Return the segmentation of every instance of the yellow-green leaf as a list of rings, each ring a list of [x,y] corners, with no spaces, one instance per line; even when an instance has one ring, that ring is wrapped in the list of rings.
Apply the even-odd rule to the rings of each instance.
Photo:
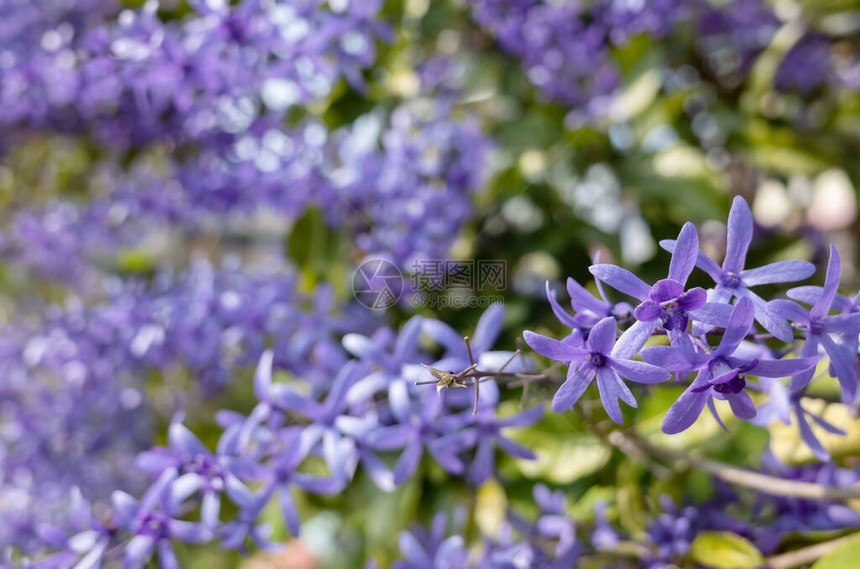
[[[698,535],[691,546],[691,554],[694,560],[703,565],[717,569],[754,569],[763,565],[764,559],[762,555],[754,545],[744,538],[729,532],[703,532]]]
[[[493,478],[478,488],[475,511],[475,521],[482,533],[492,537],[496,537],[501,526],[505,520],[508,503],[505,491],[502,485]]]
[[[813,565],[811,569],[843,569],[857,566],[858,560],[860,560],[860,533],[856,533],[848,540],[838,546],[829,553],[822,557]]]

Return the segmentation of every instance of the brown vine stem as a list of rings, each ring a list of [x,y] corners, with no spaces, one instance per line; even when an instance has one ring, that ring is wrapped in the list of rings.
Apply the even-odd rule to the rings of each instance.
[[[620,449],[628,448],[632,445],[648,455],[673,462],[677,465],[704,471],[727,482],[752,489],[765,494],[815,500],[834,500],[843,501],[860,499],[860,490],[827,486],[806,482],[789,480],[729,465],[716,461],[669,449],[654,446],[628,432],[616,430],[610,433],[608,438],[609,442]]]
[[[846,536],[809,546],[786,553],[770,557],[766,559],[766,566],[772,569],[791,569],[809,564],[829,553],[837,547],[849,542],[858,540],[858,533]]]

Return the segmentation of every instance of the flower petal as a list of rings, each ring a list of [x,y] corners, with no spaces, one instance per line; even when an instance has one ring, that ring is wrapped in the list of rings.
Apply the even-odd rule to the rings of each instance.
[[[688,316],[696,322],[706,325],[706,330],[714,326],[723,328],[727,326],[734,308],[730,305],[711,302],[707,302],[697,309],[688,311]]]
[[[830,364],[842,389],[844,400],[853,400],[857,390],[857,384],[858,380],[854,367],[854,362],[857,356],[856,353],[851,353],[842,346],[835,343],[830,336],[826,334],[822,334],[820,338],[821,343],[824,349],[829,356]]]
[[[273,353],[271,350],[265,350],[261,356],[254,374],[253,385],[254,392],[257,398],[261,401],[267,401],[269,396],[269,391],[272,381],[272,375]]]
[[[411,423],[378,428],[367,435],[364,441],[368,446],[376,450],[398,450],[403,448],[412,440],[416,437],[415,429]]]
[[[729,393],[725,394],[726,401],[728,401],[735,416],[741,419],[746,420],[754,418],[756,414],[756,409],[750,396],[745,390],[742,390],[737,393]]]
[[[707,293],[703,288],[695,287],[681,294],[678,300],[678,306],[682,311],[691,312],[701,308],[707,302]]]
[[[772,378],[781,378],[788,377],[815,367],[820,358],[818,357],[811,357],[807,358],[803,358],[783,360],[759,360],[755,366],[747,370],[749,374],[757,376]],[[729,358],[729,361],[734,365],[734,358]]]
[[[623,417],[619,403],[619,399],[623,400],[631,406],[636,407],[637,403],[629,389],[623,381],[621,381],[616,372],[609,368],[603,367],[597,369],[597,377],[598,387],[602,404],[607,413],[612,420],[618,424],[623,424]]]
[[[550,288],[549,280],[546,283],[546,294],[552,310],[558,320],[564,325],[574,329],[578,327],[574,317],[567,313],[559,304],[556,297],[556,292]]]
[[[283,487],[279,493],[281,509],[285,524],[294,538],[300,535],[301,522],[291,493],[289,488]]]
[[[844,314],[828,316],[823,319],[826,331],[832,333],[842,333],[855,335],[860,334],[860,313],[854,313],[850,314]]]
[[[743,270],[747,251],[752,238],[753,230],[753,218],[747,202],[741,196],[736,196],[733,201],[727,224],[727,246],[726,255],[722,265],[724,270],[738,274]]]
[[[402,531],[399,536],[399,548],[402,555],[411,562],[417,566],[422,567],[431,567],[435,564],[430,558],[419,541],[414,535],[407,531]]]
[[[617,340],[610,354],[612,358],[627,359],[631,359],[636,356],[654,332],[655,327],[655,323],[637,321],[630,326]]]
[[[395,465],[394,472],[394,484],[398,486],[402,485],[405,481],[409,479],[417,468],[423,453],[423,447],[420,440],[416,438],[408,444]]]
[[[742,271],[740,275],[743,284],[747,286],[754,286],[766,284],[792,282],[806,279],[813,275],[815,271],[815,266],[809,262],[798,260],[787,260],[773,263],[757,268]]]
[[[698,418],[703,410],[706,403],[711,396],[710,390],[698,391],[693,390],[698,386],[696,381],[683,392],[667,412],[662,424],[662,432],[669,434],[677,434],[689,428]]]
[[[684,293],[684,286],[681,282],[668,278],[657,281],[651,289],[649,294],[649,298],[654,301],[660,303],[677,299]]]
[[[708,257],[703,252],[698,252],[696,260],[696,266],[707,273],[714,281],[716,283],[721,283],[724,271],[717,263]],[[663,249],[671,253],[673,253],[676,246],[676,240],[661,240],[659,244]]]
[[[747,298],[742,298],[734,308],[729,321],[719,345],[712,354],[713,357],[730,355],[744,339],[749,332],[752,325],[753,317],[753,303]]]
[[[161,569],[181,569],[170,541],[161,541],[158,545],[158,553],[159,565]]]
[[[813,455],[820,460],[826,462],[830,460],[829,455],[813,432],[804,415],[804,412],[798,403],[795,408],[798,426],[802,440],[806,443]]]
[[[208,450],[198,438],[186,427],[180,423],[174,423],[170,425],[168,432],[168,440],[171,446],[176,448],[190,455],[204,455],[209,454]]]
[[[494,303],[487,308],[480,318],[475,330],[474,335],[471,339],[473,350],[479,353],[490,350],[502,329],[504,322],[505,312],[504,305],[500,303]]]
[[[535,453],[527,447],[508,438],[500,435],[496,440],[500,448],[507,454],[521,459],[534,460],[536,457]]]
[[[445,347],[447,352],[459,355],[459,352],[465,348],[463,337],[447,324],[437,320],[427,318],[422,321],[422,331],[438,343]]]
[[[698,236],[695,226],[690,222],[686,222],[682,228],[675,245],[669,267],[668,278],[676,281],[682,284],[685,284],[696,263],[698,254]]]
[[[123,567],[134,568],[140,567],[150,559],[155,549],[155,543],[154,539],[148,536],[141,535],[137,535],[130,540],[125,547]]]
[[[531,407],[513,415],[496,420],[497,425],[502,428],[509,427],[522,427],[529,426],[540,420],[544,413],[543,406],[541,405],[536,405]]]
[[[578,371],[571,367],[568,373],[566,381],[559,387],[553,398],[551,405],[552,410],[557,413],[562,413],[570,409],[582,395],[594,377],[595,373],[595,368],[589,364],[585,364]]]
[[[615,319],[612,317],[606,317],[596,324],[591,330],[588,336],[587,343],[591,349],[605,355],[609,355],[613,348],[616,340],[617,326]]]
[[[792,301],[783,299],[776,299],[767,303],[767,309],[773,314],[788,320],[804,324],[810,323],[810,316],[809,312],[798,304]]]
[[[692,371],[699,368],[704,362],[697,360],[700,360],[695,353],[688,354],[684,350],[670,346],[653,346],[644,349],[641,353],[642,359],[648,363],[671,372],[685,372]]]
[[[792,376],[790,384],[790,392],[797,393],[804,389],[814,375],[815,368],[810,369]],[[802,358],[818,356],[819,335],[808,335],[798,355]]]
[[[621,377],[639,383],[647,383],[645,384],[657,383],[668,380],[671,374],[667,371],[649,363],[627,360],[614,359],[609,358],[609,366],[616,370]]]
[[[659,319],[663,315],[663,310],[659,303],[654,301],[655,300],[648,299],[637,306],[634,310],[634,316],[638,322],[653,322]]]
[[[477,450],[475,457],[468,474],[468,479],[473,485],[478,485],[493,477],[494,468],[494,446],[491,438],[481,438],[478,443]]]
[[[584,287],[572,278],[567,278],[567,290],[573,307],[577,312],[584,311],[589,311],[595,314],[602,315],[609,309],[608,303],[601,301],[596,298]]]
[[[589,271],[598,279],[619,291],[639,299],[642,302],[648,298],[652,288],[634,274],[627,270],[617,266],[609,264],[597,264],[589,267]]]
[[[588,352],[584,349],[565,342],[552,339],[527,330],[523,332],[523,338],[528,345],[539,354],[551,359],[564,362],[580,360]]]
[[[820,318],[826,315],[830,309],[836,294],[841,276],[841,261],[839,253],[835,246],[831,244],[830,249],[830,256],[822,295],[809,312],[812,319]]]
[[[414,352],[421,332],[423,327],[422,322],[423,319],[419,316],[412,316],[402,327],[395,343],[393,352],[393,356],[397,361],[401,361],[407,358]]]

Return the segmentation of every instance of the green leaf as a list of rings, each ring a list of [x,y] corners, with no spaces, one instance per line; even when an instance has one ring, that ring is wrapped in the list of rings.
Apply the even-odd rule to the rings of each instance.
[[[118,252],[115,259],[115,270],[121,273],[131,275],[139,275],[152,273],[156,267],[156,262],[152,255],[147,251],[140,249],[129,249]]]
[[[287,249],[291,258],[301,267],[306,267],[319,255],[325,244],[327,231],[320,210],[316,208],[309,208],[301,218],[294,225],[289,235],[287,243]]]
[[[815,562],[811,569],[841,569],[856,566],[857,560],[860,556],[860,533],[856,533],[849,539]]]
[[[702,532],[695,539],[691,548],[691,554],[694,560],[700,564],[719,569],[754,569],[763,565],[764,559],[762,555],[754,545],[744,538],[729,532]]]
[[[596,472],[606,465],[612,453],[597,436],[589,432],[573,413],[548,414],[537,424],[531,427],[522,429],[511,429],[505,435],[532,449],[536,455],[536,460],[516,459],[515,464],[521,474],[530,479],[540,479],[557,484],[568,484]],[[500,415],[516,410],[517,402],[511,401],[503,403],[500,409]]]
[[[342,246],[345,242],[341,235],[334,231],[328,226],[320,209],[313,207],[307,209],[303,216],[296,221],[291,230],[286,242],[286,248],[290,257],[301,270],[302,279],[302,286],[308,290],[312,290],[320,280],[325,280],[331,283],[343,282],[342,263],[338,262]],[[336,289],[336,293],[343,292]]]

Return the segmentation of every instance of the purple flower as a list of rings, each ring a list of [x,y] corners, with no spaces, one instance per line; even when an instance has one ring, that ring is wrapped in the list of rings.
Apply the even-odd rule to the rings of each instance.
[[[650,286],[629,271],[614,265],[602,264],[592,265],[589,270],[595,277],[616,289],[642,301],[633,311],[637,321],[627,332],[635,337],[640,348],[658,325],[669,333],[670,340],[674,343],[685,334],[690,319],[710,325],[724,326],[730,309],[720,305],[706,302],[706,291],[698,287],[685,291],[685,284],[696,263],[698,251],[698,237],[694,224],[687,222],[682,229],[672,253],[668,277]]]
[[[445,427],[453,431],[456,426],[464,429],[444,438],[438,445],[444,450],[463,450],[475,447],[476,451],[474,459],[467,473],[468,481],[478,486],[495,475],[495,447],[499,447],[508,454],[519,458],[532,460],[536,457],[531,450],[516,442],[503,434],[503,429],[529,426],[539,421],[543,414],[543,406],[537,405],[510,416],[500,418],[492,407],[480,406],[477,414],[473,415],[471,410],[456,415]]]
[[[810,419],[827,432],[845,437],[846,432],[838,428],[826,421],[821,417],[807,410],[802,404],[803,391],[790,393],[779,379],[769,378],[761,378],[760,382],[765,392],[769,395],[769,399],[758,407],[756,416],[749,422],[759,426],[767,426],[777,420],[788,426],[791,421],[791,411],[793,411],[801,437],[815,457],[822,461],[827,461],[831,458],[810,427]]]
[[[536,523],[536,528],[539,535],[544,538],[549,538],[557,541],[554,553],[554,567],[570,566],[574,564],[579,554],[579,544],[576,539],[576,527],[574,521],[567,515],[565,493],[561,491],[552,492],[544,484],[537,484],[533,489],[533,497],[540,510],[541,514]]]
[[[302,427],[289,427],[279,431],[272,443],[272,455],[268,460],[237,465],[236,470],[241,479],[258,481],[262,483],[256,497],[243,506],[251,515],[246,519],[255,519],[261,509],[277,491],[279,497],[281,510],[285,524],[293,536],[299,536],[301,523],[292,495],[293,486],[314,494],[335,494],[344,488],[344,480],[336,476],[318,476],[304,473],[297,470],[306,457],[303,453]]]
[[[623,302],[613,305],[608,299],[601,280],[594,280],[601,298],[597,299],[584,287],[571,278],[567,278],[566,288],[575,314],[572,318],[558,303],[555,291],[550,288],[548,280],[546,284],[546,293],[554,314],[560,322],[573,329],[588,329],[604,318],[611,316],[620,322],[628,321],[633,313],[633,309],[628,303]],[[599,255],[595,255],[594,263],[599,263]]]
[[[567,378],[555,395],[552,402],[553,411],[560,413],[570,409],[596,376],[602,403],[610,417],[617,423],[621,424],[623,419],[618,400],[622,400],[632,407],[638,406],[635,399],[622,378],[641,383],[655,383],[669,379],[670,373],[652,365],[631,359],[641,347],[638,343],[638,338],[628,330],[616,341],[616,323],[614,318],[608,316],[592,328],[584,345],[580,342],[582,336],[572,335],[560,342],[528,331],[523,332],[526,343],[539,353],[551,359],[570,363]]]
[[[403,380],[408,365],[417,363],[423,359],[418,350],[418,343],[423,324],[423,318],[415,316],[405,323],[397,337],[389,328],[382,328],[370,337],[358,334],[348,334],[343,337],[343,344],[347,351],[358,358],[370,368],[369,372],[362,376],[349,391],[346,401],[353,408],[361,406],[371,399],[376,393],[388,390],[392,384]]]
[[[177,471],[172,468],[166,470],[148,490],[140,501],[126,493],[118,491],[114,492],[112,499],[115,512],[114,521],[133,536],[125,546],[124,565],[130,568],[142,567],[157,550],[159,562],[165,569],[180,569],[170,541],[175,539],[184,543],[200,543],[211,539],[211,533],[200,524],[174,519],[185,496],[175,494],[177,475]]]
[[[781,340],[787,342],[792,340],[792,332],[785,319],[770,308],[766,301],[753,292],[748,288],[758,285],[789,282],[806,279],[814,273],[815,269],[811,263],[798,260],[790,260],[773,263],[754,269],[744,269],[747,252],[752,238],[754,226],[751,212],[747,203],[742,197],[738,196],[734,199],[729,215],[727,227],[727,250],[721,267],[702,253],[697,251],[696,265],[710,276],[717,285],[708,292],[708,301],[718,303],[729,303],[733,297],[748,298],[753,302],[755,318],[766,330]],[[671,252],[679,246],[676,240],[661,241],[661,246]]]
[[[352,361],[347,363],[333,380],[332,385],[323,402],[319,403],[311,398],[304,398],[301,404],[295,408],[296,412],[307,418],[312,422],[302,430],[300,454],[304,455],[319,449],[332,475],[340,479],[345,483],[352,479],[359,457],[354,440],[340,428],[339,418],[348,417],[346,397],[349,390],[366,372],[366,366],[356,361]]]
[[[749,420],[756,416],[756,409],[746,389],[747,383],[742,374],[749,374],[767,377],[784,377],[814,367],[818,358],[803,358],[791,360],[765,360],[736,357],[735,352],[750,330],[753,320],[754,310],[752,301],[743,297],[734,308],[731,317],[718,346],[704,353],[696,351],[692,342],[680,343],[680,347],[657,346],[644,349],[641,356],[644,360],[674,372],[699,371],[694,380],[668,411],[663,421],[662,430],[668,434],[674,434],[682,431],[693,425],[707,403],[716,420],[720,422],[713,402],[714,398],[728,401],[734,414],[739,418]]]
[[[834,302],[841,275],[841,260],[836,247],[831,244],[829,261],[823,291],[810,310],[805,310],[792,301],[779,299],[771,301],[768,306],[775,312],[799,324],[805,331],[806,338],[799,354],[804,357],[817,355],[820,345],[830,358],[830,364],[840,384],[843,395],[847,400],[852,400],[857,392],[857,376],[854,366],[854,362],[857,356],[856,349],[852,351],[851,347],[860,333],[860,313],[828,315]],[[799,392],[807,386],[814,374],[814,368],[797,374],[792,379],[790,389],[794,392]],[[847,343],[839,344],[832,338],[830,334],[841,334],[850,339]]]
[[[77,569],[87,569],[99,567],[114,532],[93,515],[89,503],[83,499],[79,490],[74,488],[71,497],[71,531],[67,531],[54,525],[43,525],[38,528],[39,537],[43,543],[60,551],[40,560],[35,566],[41,569],[48,569],[73,566]]]
[[[663,510],[647,528],[647,539],[656,549],[656,560],[667,563],[687,554],[701,526],[700,512],[694,507],[690,506],[678,508],[669,496],[663,494],[660,498],[660,505]]]
[[[504,304],[494,303],[486,309],[480,318],[470,339],[472,355],[480,370],[496,370],[506,363],[505,371],[514,373],[527,371],[521,357],[509,362],[514,353],[506,351],[490,351],[503,327],[505,313]],[[468,368],[471,364],[463,335],[441,321],[433,319],[425,319],[421,329],[445,348],[442,358],[432,363],[430,367],[442,370],[449,370],[455,373]],[[474,392],[470,389],[463,390],[451,389],[443,392],[446,405],[453,408],[462,408],[472,406],[474,399]],[[500,394],[496,380],[485,378],[480,387],[480,404],[496,405]],[[407,371],[407,378],[413,381],[425,381],[432,378],[425,367],[410,366]]]
[[[180,423],[173,423],[168,430],[169,447],[158,447],[140,454],[136,461],[138,467],[157,477],[162,475],[167,469],[175,469],[178,473],[178,479],[173,483],[189,495],[200,492],[202,494],[201,515],[201,522],[207,528],[214,531],[218,525],[221,506],[221,496],[227,486],[236,487],[242,484],[230,468],[237,449],[240,430],[240,425],[235,425],[225,430],[219,441],[216,453],[212,453],[193,433]]]
[[[459,536],[446,537],[446,517],[442,512],[434,517],[430,532],[419,526],[414,528],[411,532],[401,532],[399,540],[400,551],[403,558],[392,563],[392,569],[460,569],[466,566],[468,555],[463,538]]]
[[[778,69],[774,78],[774,86],[781,91],[794,91],[807,96],[812,94],[818,89],[830,83],[836,83],[835,71],[831,59],[831,41],[825,36],[813,33],[808,33],[795,43],[785,56]]]
[[[466,468],[457,455],[460,448],[455,445],[449,444],[445,437],[460,425],[456,417],[444,416],[445,407],[442,399],[432,390],[424,390],[422,394],[413,400],[410,396],[406,382],[397,382],[389,389],[389,403],[392,413],[398,424],[379,428],[370,433],[366,439],[369,446],[379,450],[389,450],[404,449],[394,469],[393,479],[394,485],[401,485],[416,471],[425,448],[439,465],[452,474],[461,474]]]

